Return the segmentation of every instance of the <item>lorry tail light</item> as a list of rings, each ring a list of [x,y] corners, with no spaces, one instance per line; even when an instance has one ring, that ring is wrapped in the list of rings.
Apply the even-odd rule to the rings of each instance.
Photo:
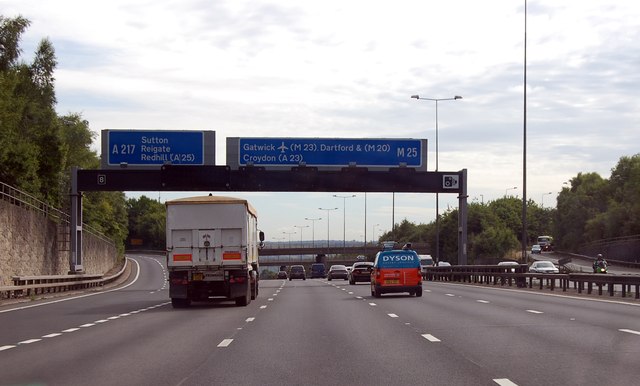
[[[245,283],[247,278],[243,276],[230,276],[229,282],[232,283]]]

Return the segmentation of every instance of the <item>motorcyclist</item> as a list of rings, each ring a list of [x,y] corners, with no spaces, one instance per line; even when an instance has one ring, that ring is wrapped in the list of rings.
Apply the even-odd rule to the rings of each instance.
[[[602,255],[603,254],[598,254],[596,259],[593,264],[593,272],[597,274],[598,268],[605,269],[606,269],[607,265],[607,263],[604,259]]]

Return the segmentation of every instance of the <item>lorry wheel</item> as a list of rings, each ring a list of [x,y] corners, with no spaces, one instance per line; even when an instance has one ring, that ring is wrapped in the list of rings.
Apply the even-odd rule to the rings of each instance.
[[[251,300],[255,300],[257,296],[257,282],[255,285],[251,285],[251,294],[250,298]]]
[[[188,299],[177,298],[173,298],[171,299],[172,307],[175,308],[185,308],[189,307],[190,303],[190,300]]]
[[[417,296],[415,297],[422,297],[422,287],[419,287],[416,291],[415,295]]]
[[[247,288],[247,293],[243,296],[236,298],[235,301],[236,306],[246,306],[250,303],[251,299],[251,287],[249,286],[248,290]]]

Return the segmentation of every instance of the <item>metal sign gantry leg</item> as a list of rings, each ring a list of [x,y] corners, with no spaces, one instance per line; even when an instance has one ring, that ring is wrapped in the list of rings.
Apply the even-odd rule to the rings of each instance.
[[[82,267],[83,258],[82,254],[83,250],[82,246],[83,240],[82,202],[82,193],[78,191],[78,167],[72,167],[71,174],[71,190],[70,194],[71,198],[70,238],[70,273],[79,273],[83,271],[83,265]]]

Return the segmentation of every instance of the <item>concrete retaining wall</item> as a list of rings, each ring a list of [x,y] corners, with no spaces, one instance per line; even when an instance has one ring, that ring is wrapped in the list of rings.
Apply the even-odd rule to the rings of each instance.
[[[63,233],[68,232],[68,227],[62,227],[46,217],[40,212],[17,206],[0,199],[0,285],[13,285],[11,277],[17,275],[48,275],[67,274],[69,270],[69,246],[63,242],[69,238]],[[104,274],[115,266],[118,259],[118,251],[114,246],[84,231],[83,250],[84,258],[83,265],[85,272],[89,274]]]

